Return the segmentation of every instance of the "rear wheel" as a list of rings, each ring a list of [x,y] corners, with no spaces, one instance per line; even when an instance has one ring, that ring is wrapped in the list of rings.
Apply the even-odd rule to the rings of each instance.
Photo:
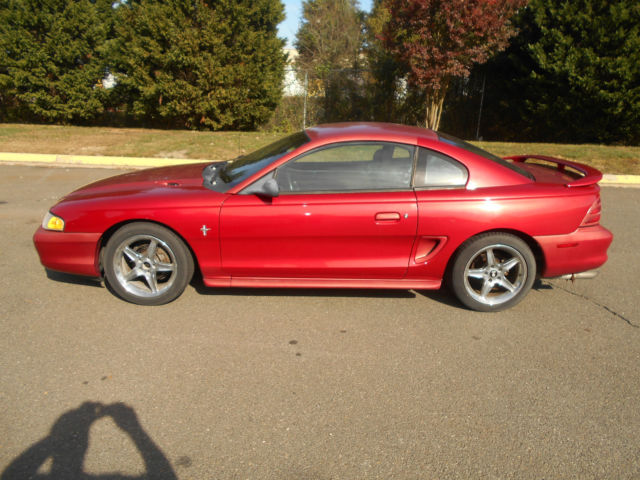
[[[451,283],[454,293],[462,303],[473,310],[482,311],[498,311],[511,307],[523,299],[531,288],[536,276],[536,263],[532,251],[522,239],[513,235],[504,233],[487,233],[473,238],[463,244],[456,257],[451,272]]]
[[[194,267],[193,258],[183,241],[175,234],[169,230],[156,224],[143,222],[137,222],[126,225],[118,230],[109,240],[106,246],[103,258],[106,280],[115,294],[127,301],[142,305],[161,305],[172,301],[182,294],[193,274]]]

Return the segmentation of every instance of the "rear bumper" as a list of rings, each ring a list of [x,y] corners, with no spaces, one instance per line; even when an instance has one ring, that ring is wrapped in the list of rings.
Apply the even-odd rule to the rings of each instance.
[[[605,263],[607,259],[607,250],[613,239],[611,232],[598,224],[597,226],[578,228],[575,232],[565,235],[544,236],[534,237],[542,249],[545,261],[545,266],[541,277],[554,277],[596,269]]]
[[[100,237],[100,233],[76,233],[49,231],[39,227],[34,235],[33,240],[43,266],[49,269],[63,272],[96,277],[100,276],[98,257],[98,244]]]

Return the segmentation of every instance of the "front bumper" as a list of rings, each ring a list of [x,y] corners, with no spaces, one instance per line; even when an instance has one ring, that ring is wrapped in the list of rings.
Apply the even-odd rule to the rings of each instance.
[[[48,231],[40,226],[34,235],[33,240],[43,266],[49,269],[69,273],[96,277],[100,276],[98,256],[98,245],[101,233],[83,233]]]
[[[575,232],[565,235],[543,236],[534,237],[542,249],[544,255],[545,265],[541,277],[554,277],[588,271],[598,268],[607,261],[607,250],[613,239],[611,232],[598,224],[597,226],[578,228]]]

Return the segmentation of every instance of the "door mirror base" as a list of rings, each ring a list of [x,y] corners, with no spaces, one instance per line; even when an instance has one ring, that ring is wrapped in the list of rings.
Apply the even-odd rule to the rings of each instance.
[[[274,178],[270,178],[262,184],[262,187],[259,192],[255,192],[259,195],[265,196],[270,198],[274,198],[279,196],[279,187],[276,180]]]

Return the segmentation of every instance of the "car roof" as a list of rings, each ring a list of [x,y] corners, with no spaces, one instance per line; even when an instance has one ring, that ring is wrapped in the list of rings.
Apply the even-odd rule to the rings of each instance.
[[[431,130],[417,127],[390,123],[368,122],[350,122],[346,123],[341,123],[325,124],[312,127],[305,130],[311,140],[325,141],[330,139],[336,141],[361,140],[376,140],[403,141],[410,143],[415,144],[418,138],[434,141],[439,141],[437,133]]]
[[[305,148],[314,148],[339,142],[375,141],[410,144],[433,149],[462,163],[470,173],[470,182],[474,188],[532,183],[531,179],[524,175],[508,168],[462,146],[442,138],[436,131],[418,127],[390,123],[366,122],[348,122],[319,125],[310,128],[304,131],[312,141]]]

